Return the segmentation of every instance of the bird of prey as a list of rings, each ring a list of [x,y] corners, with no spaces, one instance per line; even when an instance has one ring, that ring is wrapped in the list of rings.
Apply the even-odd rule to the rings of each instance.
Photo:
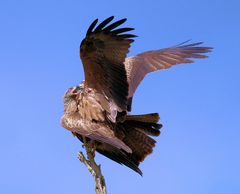
[[[159,119],[158,113],[145,114],[139,115],[130,115],[132,100],[134,94],[138,86],[145,75],[151,72],[172,67],[173,65],[193,62],[192,58],[207,58],[204,54],[211,51],[211,47],[203,47],[201,42],[191,44],[183,43],[173,47],[144,52],[131,57],[127,57],[131,43],[136,36],[128,32],[135,29],[126,27],[120,27],[126,20],[126,18],[113,22],[114,17],[112,16],[97,25],[98,19],[94,20],[88,29],[85,37],[82,41],[80,47],[80,55],[84,68],[85,80],[78,85],[70,88],[66,91],[63,98],[64,102],[64,114],[61,119],[61,125],[72,132],[80,141],[84,140],[93,143],[96,151],[118,163],[125,165],[142,175],[142,173],[138,166],[153,150],[156,142],[151,136],[159,136],[162,125],[158,123]]]

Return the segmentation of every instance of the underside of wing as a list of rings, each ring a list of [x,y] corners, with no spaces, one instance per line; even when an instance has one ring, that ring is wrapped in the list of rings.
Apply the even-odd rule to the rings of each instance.
[[[123,63],[124,63],[126,56],[129,51],[130,44],[133,42],[134,35],[125,33],[134,29],[132,28],[116,28],[124,23],[127,19],[122,19],[111,24],[109,24],[114,18],[113,16],[108,18],[101,23],[96,27],[95,27],[98,21],[97,19],[91,24],[87,32],[86,36],[83,40],[80,46],[80,55],[84,66],[85,78],[85,86],[96,89],[99,92],[104,94],[118,106],[119,110],[126,110],[127,103],[128,89],[128,85],[126,71]]]
[[[178,64],[191,63],[193,62],[192,58],[206,58],[207,56],[203,54],[211,51],[212,47],[205,47],[201,46],[202,42],[197,42],[199,43],[187,44],[183,43],[173,47],[150,51],[144,52],[132,57],[127,58],[125,62],[125,66],[127,73],[129,88],[128,98],[131,99],[135,91],[140,83],[143,79],[146,74],[152,72],[163,69],[169,68],[174,65]]]

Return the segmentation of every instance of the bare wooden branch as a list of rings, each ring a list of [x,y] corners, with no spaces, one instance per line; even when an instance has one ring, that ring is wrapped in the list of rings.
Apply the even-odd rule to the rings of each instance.
[[[87,155],[87,159],[82,152],[79,152],[78,157],[78,158],[88,169],[90,173],[91,173],[95,180],[95,190],[96,194],[107,194],[106,185],[104,177],[102,174],[101,170],[101,166],[96,164],[95,159],[95,147],[94,143],[90,142],[87,142],[84,138],[84,146],[86,150]]]

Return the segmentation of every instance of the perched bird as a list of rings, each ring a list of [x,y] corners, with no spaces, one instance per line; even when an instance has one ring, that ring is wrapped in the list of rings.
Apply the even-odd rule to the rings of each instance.
[[[127,166],[142,175],[142,173],[138,166],[153,150],[156,142],[151,136],[159,136],[162,125],[158,123],[159,119],[158,113],[145,114],[141,115],[130,115],[132,100],[134,93],[146,74],[155,71],[168,68],[174,65],[193,62],[190,58],[207,58],[204,54],[211,51],[211,47],[203,47],[201,42],[190,44],[183,43],[173,47],[144,52],[132,57],[126,57],[131,43],[136,36],[127,32],[135,29],[126,27],[122,28],[117,28],[127,20],[123,19],[110,23],[115,18],[112,16],[97,25],[98,19],[93,22],[88,29],[85,37],[82,41],[80,47],[80,56],[84,67],[85,81],[83,81],[77,86],[71,87],[64,93],[64,114],[61,119],[61,125],[72,132],[80,141],[84,141],[92,142],[96,151],[113,160],[119,163]]]

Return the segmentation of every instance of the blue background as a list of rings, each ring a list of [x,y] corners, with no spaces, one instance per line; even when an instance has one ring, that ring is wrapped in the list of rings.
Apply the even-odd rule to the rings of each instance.
[[[81,145],[69,132],[60,126],[59,120],[63,112],[62,97],[67,88],[78,83],[84,78],[82,65],[79,59],[79,45],[90,23],[96,18],[104,19],[112,15],[119,19],[127,16],[128,20],[126,26],[135,27],[135,33],[139,36],[132,46],[129,55],[133,55],[143,51],[171,46],[189,39],[193,41],[204,41],[206,46],[213,46],[215,51],[209,54],[210,58],[202,60],[198,60],[193,64],[182,65],[147,76],[138,89],[134,98],[133,113],[144,113],[159,112],[164,126],[153,154],[144,161],[140,167],[144,173],[142,177],[125,167],[119,165],[97,154],[97,162],[102,164],[102,168],[106,179],[109,193],[122,194],[233,194],[240,193],[240,145],[239,141],[240,131],[240,102],[239,53],[240,37],[240,5],[239,1],[207,0],[196,1],[186,0],[148,0],[134,1],[124,0],[118,1],[102,0],[82,1],[78,0],[62,1],[51,1],[10,0],[1,2],[0,11],[0,89],[1,93],[0,108],[1,131],[0,142],[0,194],[7,194],[81,194],[89,194],[94,193],[93,180],[86,168],[77,160],[77,151],[82,150]]]

